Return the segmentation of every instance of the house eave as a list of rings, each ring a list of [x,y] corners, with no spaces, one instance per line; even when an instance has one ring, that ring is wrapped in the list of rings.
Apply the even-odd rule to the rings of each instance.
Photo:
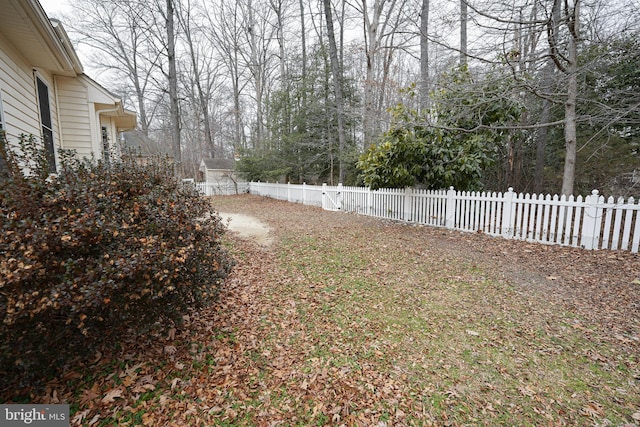
[[[5,0],[5,5],[0,16],[0,31],[3,35],[29,63],[32,67],[46,70],[54,74],[70,76],[74,76],[82,72],[82,66],[72,47],[68,37],[60,24],[56,30],[37,0]]]

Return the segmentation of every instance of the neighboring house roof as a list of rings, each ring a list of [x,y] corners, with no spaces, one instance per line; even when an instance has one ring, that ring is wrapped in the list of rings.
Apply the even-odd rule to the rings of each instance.
[[[230,159],[203,159],[201,163],[201,169],[212,170],[232,170],[235,168],[235,164],[234,160]]]
[[[123,132],[124,142],[124,148],[133,150],[135,153],[144,157],[161,156],[167,156],[173,158],[173,153],[170,147],[161,144],[145,135],[141,131],[134,130],[134,131]]]

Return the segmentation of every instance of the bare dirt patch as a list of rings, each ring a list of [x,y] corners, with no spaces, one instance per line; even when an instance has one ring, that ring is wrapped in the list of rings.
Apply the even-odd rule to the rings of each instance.
[[[252,216],[238,213],[219,212],[218,213],[230,231],[237,233],[240,237],[255,241],[256,243],[267,246],[273,243],[273,239],[270,235],[270,228],[258,219]]]

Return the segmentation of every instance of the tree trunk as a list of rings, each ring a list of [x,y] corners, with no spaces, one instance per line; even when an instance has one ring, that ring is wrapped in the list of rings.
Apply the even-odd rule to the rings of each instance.
[[[300,13],[301,35],[302,62],[302,109],[305,111],[307,103],[307,62],[306,39],[306,31],[304,11],[304,0],[299,0]]]
[[[134,82],[134,86],[136,91],[136,95],[138,107],[138,119],[141,127],[141,131],[145,136],[149,136],[149,122],[147,117],[145,103],[144,104],[145,98],[144,93],[141,89],[137,79],[133,78]]]
[[[536,138],[536,155],[534,179],[534,187],[536,193],[541,193],[543,188],[545,157],[546,146],[548,135],[549,126],[545,125],[550,121],[552,102],[545,98],[542,102],[542,109],[539,121],[543,126],[538,130]],[[543,91],[548,92],[552,83],[553,61],[549,59],[543,71]]]
[[[378,36],[377,38],[378,20],[378,14],[374,11],[373,21],[369,17],[366,2],[363,0],[363,13],[365,45],[366,66],[366,70],[364,86],[364,103],[363,130],[364,146],[367,147],[373,143],[374,101],[373,91],[375,82],[374,69],[376,58]],[[377,0],[374,4],[374,8],[377,12]]]
[[[167,38],[167,49],[169,68],[169,74],[168,78],[169,82],[170,109],[171,121],[171,129],[172,141],[175,169],[178,176],[182,174],[181,155],[180,122],[177,87],[177,73],[176,68],[175,45],[174,13],[173,0],[166,0],[167,9],[166,12]]]
[[[255,89],[256,115],[255,131],[253,137],[253,148],[261,147],[263,142],[263,98],[264,92],[263,71],[258,52],[258,39],[256,33],[252,0],[249,0],[247,5],[248,15],[248,25],[247,30],[249,34],[249,41],[251,52],[249,68],[250,68],[254,81]]]
[[[468,9],[466,0],[460,0],[460,65],[464,67],[467,63],[467,53],[468,55],[467,46],[468,41],[467,36]]]
[[[344,114],[344,109],[342,89],[342,80],[335,37],[331,8],[331,0],[323,0],[327,27],[327,33],[329,44],[329,51],[332,71],[334,82],[334,90],[337,113],[338,135],[339,146],[338,154],[339,184],[344,182],[343,154],[345,145]]]
[[[420,64],[420,72],[421,76],[420,83],[420,108],[423,113],[427,111],[429,107],[429,58],[428,39],[429,17],[429,10],[430,0],[423,0],[422,4],[420,20],[420,47],[421,51]]]
[[[282,119],[284,128],[286,133],[293,133],[292,126],[291,113],[292,109],[291,105],[290,88],[291,88],[287,63],[285,44],[284,28],[285,20],[284,10],[285,6],[282,0],[271,0],[270,5],[276,15],[277,24],[276,35],[278,45],[279,57],[280,88],[285,99],[283,107]],[[266,125],[267,132],[271,129],[271,125]],[[268,121],[271,114],[266,114]],[[266,102],[267,108],[270,103]]]
[[[215,144],[211,128],[208,97],[208,93],[205,93],[202,83],[202,75],[198,61],[197,53],[192,36],[191,29],[191,19],[190,10],[186,10],[186,16],[179,16],[187,43],[189,48],[190,57],[193,73],[194,82],[198,93],[198,103],[203,119],[205,141],[209,154],[209,158],[215,158]]]
[[[568,69],[569,73],[568,78],[567,99],[565,105],[565,129],[564,133],[566,150],[564,168],[562,188],[561,194],[568,195],[573,194],[576,162],[576,146],[577,142],[576,129],[576,114],[577,92],[577,63],[575,54],[569,53],[573,58],[569,65]]]
[[[574,6],[572,11],[565,4],[567,16],[566,21],[570,33],[568,42],[567,63],[566,70],[567,78],[567,96],[565,104],[565,129],[564,133],[566,150],[564,168],[562,188],[561,194],[570,195],[573,193],[575,176],[577,135],[576,127],[576,109],[578,90],[577,80],[578,64],[578,57],[577,46],[579,39],[579,0],[575,0]]]

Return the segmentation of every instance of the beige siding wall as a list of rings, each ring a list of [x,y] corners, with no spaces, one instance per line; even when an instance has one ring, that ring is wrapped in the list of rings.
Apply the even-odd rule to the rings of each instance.
[[[34,69],[24,56],[0,33],[0,91],[2,102],[4,124],[10,143],[15,144],[21,134],[41,136],[41,124],[35,75],[48,85],[54,144],[57,149],[62,148],[75,150],[79,157],[90,157],[94,152],[97,159],[102,156],[102,140],[101,125],[106,126],[109,134],[109,142],[117,146],[117,135],[116,121],[109,116],[119,105],[112,95],[83,74],[76,77],[55,76],[44,70]],[[104,113],[98,118],[99,111]]]
[[[88,105],[88,100],[87,87],[81,83],[78,79],[60,76],[56,76],[56,83],[58,91],[58,105],[60,113],[61,134],[61,138],[63,142],[63,148],[75,150],[79,157],[85,157],[90,158],[94,148],[94,142],[98,136],[92,134],[91,121]],[[99,158],[99,152],[95,155]]]
[[[0,33],[0,90],[2,94],[4,117],[7,135],[10,143],[15,143],[21,134],[41,136],[40,117],[34,71],[21,54],[12,47]],[[60,137],[59,132],[59,119],[56,106],[56,93],[52,75],[42,70],[37,70],[37,76],[45,82],[49,89],[49,99],[53,131],[54,145],[59,148]]]
[[[35,81],[32,70],[20,56],[8,43],[0,33],[0,91],[2,91],[4,114],[9,140],[16,139],[22,134],[28,134],[40,135],[40,123],[36,97]]]

